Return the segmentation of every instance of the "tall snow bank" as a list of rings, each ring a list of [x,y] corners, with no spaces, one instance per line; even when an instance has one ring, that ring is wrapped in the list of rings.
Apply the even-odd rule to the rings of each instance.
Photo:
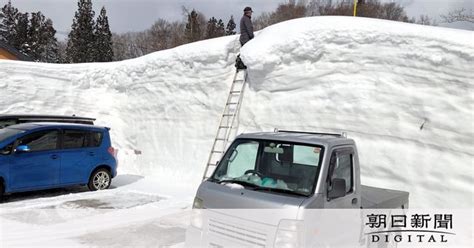
[[[473,132],[474,32],[362,18],[340,17],[314,17],[285,22],[267,28],[242,48],[241,55],[249,69],[251,91],[246,95],[241,118],[247,130],[277,128],[328,131],[345,131],[357,142],[361,161],[362,183],[367,184],[402,189],[410,192],[412,207],[473,207]]]
[[[113,145],[119,149],[119,173],[130,173],[153,177],[172,183],[197,185],[204,170],[205,158],[210,150],[226,95],[235,70],[234,63],[239,44],[235,37],[226,37],[190,44],[174,49],[159,52],[136,59],[121,62],[63,65],[17,62],[0,60],[0,113],[62,114],[97,117],[96,124],[111,127]]]
[[[470,42],[473,32],[359,18],[335,17],[318,17],[289,21],[265,29],[241,50],[242,56],[249,67],[250,87],[246,92],[240,120],[240,131],[271,130],[275,127],[301,130],[324,131],[347,131],[357,142],[362,166],[363,182],[370,185],[406,190],[411,192],[411,207],[472,207],[473,152],[472,103],[474,45]],[[76,114],[99,118],[96,123],[112,127],[113,144],[119,148],[120,173],[134,173],[156,178],[171,184],[189,184],[197,186],[210,150],[234,72],[233,63],[239,47],[236,36],[199,42],[124,62],[69,65],[53,65],[5,61],[0,61],[0,113]]]

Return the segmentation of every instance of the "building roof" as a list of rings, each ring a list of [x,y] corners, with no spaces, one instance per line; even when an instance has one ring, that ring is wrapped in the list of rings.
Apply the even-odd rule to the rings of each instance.
[[[32,61],[34,60],[30,57],[22,53],[15,48],[5,42],[0,40],[0,48],[5,50],[12,54],[20,60],[25,61]]]

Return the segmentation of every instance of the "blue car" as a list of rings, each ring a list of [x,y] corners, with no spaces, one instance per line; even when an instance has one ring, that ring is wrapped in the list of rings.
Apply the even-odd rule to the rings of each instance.
[[[91,191],[100,190],[109,188],[113,177],[117,175],[117,166],[116,151],[111,145],[109,128],[82,124],[50,123],[26,123],[24,124],[12,125],[0,130],[0,199],[6,193],[30,191],[78,185],[87,185]]]

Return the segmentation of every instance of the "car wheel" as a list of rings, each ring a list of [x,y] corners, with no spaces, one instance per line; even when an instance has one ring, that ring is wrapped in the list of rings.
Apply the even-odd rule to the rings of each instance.
[[[104,168],[100,168],[100,169],[95,170],[92,174],[89,180],[88,187],[91,191],[103,190],[109,188],[111,183],[111,174],[108,170]]]
[[[4,186],[2,181],[0,181],[0,203],[3,202],[4,190]]]

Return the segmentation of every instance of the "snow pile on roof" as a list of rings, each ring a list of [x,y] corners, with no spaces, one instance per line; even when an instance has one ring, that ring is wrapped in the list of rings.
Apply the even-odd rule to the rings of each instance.
[[[262,31],[241,50],[242,57],[249,67],[250,89],[246,93],[240,119],[240,131],[271,130],[275,128],[314,131],[345,131],[358,143],[363,184],[411,191],[411,207],[447,207],[472,208],[472,191],[473,131],[472,124],[474,53],[473,32],[361,18],[341,17],[315,17],[295,20],[275,25]],[[98,118],[98,124],[112,127],[113,143],[119,148],[120,172],[151,176],[173,183],[197,185],[203,172],[234,72],[233,63],[239,47],[237,35],[199,42],[128,61],[102,64],[53,65],[0,61],[0,113],[76,114]]]

